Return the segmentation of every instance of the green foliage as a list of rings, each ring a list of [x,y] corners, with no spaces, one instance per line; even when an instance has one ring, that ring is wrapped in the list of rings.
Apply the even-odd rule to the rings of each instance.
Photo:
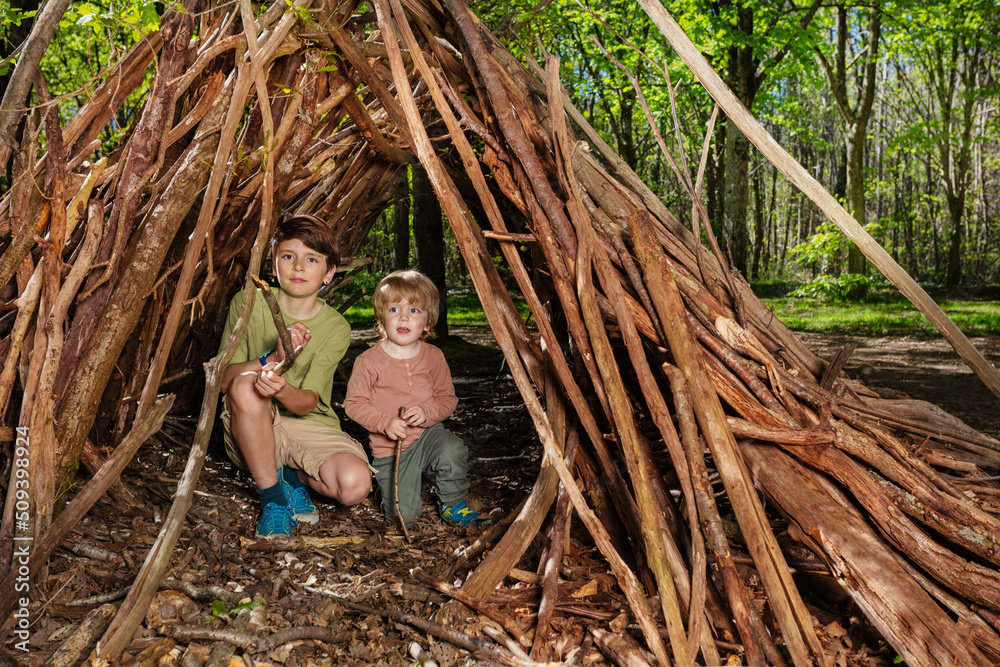
[[[850,294],[867,294],[875,283],[870,276],[858,274],[844,274],[839,276],[822,275],[809,282],[802,285],[790,293],[791,297],[822,299],[848,299]]]
[[[65,122],[76,114],[89,98],[92,91],[118,59],[146,35],[159,29],[161,12],[170,9],[185,11],[180,4],[172,1],[165,3],[149,0],[107,5],[86,0],[72,3],[61,19],[58,30],[42,58],[41,69],[51,93],[59,100],[60,114]],[[144,82],[137,87],[103,130],[100,138],[103,145],[97,155],[110,153],[127,134],[136,120],[149,93],[156,66],[155,59],[145,74]]]
[[[33,18],[37,12],[35,11],[25,11],[15,7],[12,7],[9,0],[0,0],[0,40],[7,41],[12,27],[19,27],[23,21]]]
[[[317,22],[307,7],[297,5],[291,0],[284,0],[286,5],[290,11],[294,12],[299,19],[305,23],[310,24],[314,24]],[[263,12],[264,5],[262,5],[261,9]]]
[[[875,292],[863,302],[854,302],[825,298],[798,298],[794,297],[762,298],[764,304],[773,309],[775,316],[793,331],[840,333],[865,336],[882,335],[936,335],[935,330],[928,320],[905,298],[895,293]],[[1000,334],[1000,302],[939,299],[938,304],[967,336]]]
[[[830,262],[841,249],[844,239],[839,229],[831,222],[825,221],[820,224],[815,233],[805,241],[791,248],[790,252],[796,262],[800,264],[806,265]]]
[[[71,6],[64,15],[60,23],[60,29],[68,29],[72,24],[92,30],[94,39],[107,39],[109,33],[114,34],[124,30],[133,43],[143,36],[159,28],[160,16],[157,8],[162,4],[152,0],[141,0],[127,3],[113,4],[105,6],[89,2],[81,2]],[[183,11],[183,7],[178,3],[164,3],[172,6],[179,11]]]
[[[253,610],[265,603],[263,599],[256,599],[252,601],[239,604],[230,610],[222,600],[214,600],[211,605],[212,611],[212,616],[217,618],[234,612],[246,609]]]

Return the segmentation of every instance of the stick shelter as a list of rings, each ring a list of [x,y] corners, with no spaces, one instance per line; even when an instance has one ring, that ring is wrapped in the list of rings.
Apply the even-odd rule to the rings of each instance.
[[[541,602],[531,628],[520,627],[530,661],[501,646],[492,659],[515,665],[564,659],[551,640],[567,522],[583,524],[628,602],[632,634],[595,620],[594,641],[635,664],[723,665],[736,644],[746,664],[831,664],[764,508],[788,519],[790,536],[807,546],[907,664],[988,665],[1000,661],[1000,523],[994,503],[1000,443],[929,404],[884,397],[842,372],[851,347],[829,360],[819,358],[766,309],[719,251],[703,214],[693,231],[682,224],[596,134],[562,91],[557,59],[525,68],[460,0],[274,3],[259,12],[247,1],[186,0],[111,69],[78,114],[63,125],[51,104],[27,115],[21,145],[0,117],[0,164],[11,169],[13,185],[0,202],[0,285],[12,316],[3,318],[0,396],[10,437],[30,432],[30,521],[15,521],[16,485],[8,484],[0,535],[5,566],[18,537],[32,538],[31,577],[44,573],[47,559],[104,493],[127,494],[117,478],[172,408],[199,415],[189,457],[169,510],[127,597],[100,634],[95,657],[117,661],[140,628],[184,525],[215,421],[221,373],[232,351],[213,357],[228,299],[263,271],[266,240],[281,215],[312,215],[333,227],[345,256],[355,256],[408,164],[425,168],[544,451],[540,473],[528,497],[460,589],[468,605],[450,601],[434,617],[439,624],[462,629],[467,608],[485,601],[542,531],[547,531]],[[98,135],[149,70],[154,78],[137,124],[117,150],[101,155]],[[766,598],[765,614],[736,566],[720,507],[733,514]],[[990,388],[996,374],[948,321],[934,322]],[[522,319],[486,243],[498,249],[532,315]],[[685,60],[683,42],[660,5],[646,9]],[[4,614],[18,605],[16,565],[0,586]],[[705,71],[703,83],[732,119],[739,114]],[[880,267],[917,303],[922,295],[888,264]],[[761,148],[795,182],[797,166]],[[70,494],[80,464],[93,474]],[[352,296],[335,293],[330,302],[347,307]]]

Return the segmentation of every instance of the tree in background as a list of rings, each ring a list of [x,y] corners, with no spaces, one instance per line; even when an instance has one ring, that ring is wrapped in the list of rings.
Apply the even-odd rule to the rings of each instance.
[[[424,168],[417,163],[410,166],[412,186],[413,233],[416,251],[416,268],[428,276],[438,289],[441,299],[439,315],[434,331],[437,338],[442,340],[448,337],[447,311],[447,282],[445,266],[445,248],[442,209]]]
[[[924,148],[943,189],[948,213],[948,245],[945,282],[949,287],[956,287],[962,279],[962,249],[966,226],[965,214],[972,175],[975,125],[986,111],[976,113],[997,92],[993,69],[997,63],[997,13],[994,3],[961,0],[916,6],[906,20],[906,62],[897,57],[895,62],[905,89],[909,106],[916,116],[908,136]]]
[[[846,208],[862,226],[866,225],[865,188],[866,148],[868,141],[868,126],[871,118],[877,83],[877,68],[883,16],[881,4],[877,4],[866,10],[853,10],[845,2],[836,5],[836,23],[832,58],[817,45],[816,51],[828,78],[831,91],[842,120],[847,162]],[[865,258],[857,247],[850,243],[848,250],[848,273],[858,275],[865,274]],[[851,17],[860,22],[867,17],[867,30],[862,30],[851,22]],[[862,41],[856,45],[852,39],[852,35],[860,37]]]
[[[393,196],[393,255],[392,264],[393,270],[400,270],[408,268],[410,263],[409,255],[410,247],[410,214],[411,208],[409,178],[407,171],[401,177]]]
[[[753,111],[756,98],[766,80],[773,75],[788,55],[808,43],[808,29],[820,5],[819,0],[811,0],[804,4],[786,1],[779,4],[749,0],[717,0],[700,7],[700,2],[686,2],[679,13],[683,25],[685,20],[695,23],[698,17],[711,16],[711,37],[720,42],[721,49],[712,49],[715,53],[714,64],[724,72],[726,82],[747,109]],[[749,167],[751,154],[751,143],[733,124],[720,125],[725,142],[722,193],[722,219],[714,221],[722,228],[734,267],[747,275],[751,250],[749,226],[747,221],[750,187]]]

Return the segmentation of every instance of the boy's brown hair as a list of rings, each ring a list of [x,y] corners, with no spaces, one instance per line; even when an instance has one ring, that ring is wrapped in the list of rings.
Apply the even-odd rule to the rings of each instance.
[[[386,337],[384,326],[385,310],[388,304],[405,299],[410,303],[424,310],[427,316],[428,331],[423,332],[422,338],[429,338],[433,336],[433,328],[439,316],[440,296],[437,288],[428,277],[416,270],[400,270],[389,274],[382,279],[375,288],[373,299],[373,308],[377,322],[376,330],[382,338]]]
[[[323,255],[327,262],[327,270],[337,265],[340,260],[338,241],[332,229],[322,221],[312,215],[297,215],[279,222],[270,242],[270,251],[273,260],[277,246],[282,242],[296,238],[309,248]]]

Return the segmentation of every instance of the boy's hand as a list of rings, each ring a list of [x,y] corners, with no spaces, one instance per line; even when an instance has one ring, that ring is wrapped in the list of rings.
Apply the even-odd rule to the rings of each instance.
[[[259,394],[266,397],[273,397],[287,386],[287,381],[283,375],[278,375],[272,372],[280,362],[278,361],[271,361],[256,374],[255,387]]]
[[[296,351],[301,351],[311,338],[311,332],[305,325],[300,322],[294,322],[288,329],[294,347]],[[275,360],[281,363],[285,358],[285,352],[280,337],[277,344],[277,349],[274,355]]]
[[[400,440],[405,438],[407,433],[407,424],[403,419],[397,418],[392,418],[386,423],[385,430],[386,436],[394,440]]]
[[[401,416],[407,425],[412,426],[422,426],[426,424],[428,420],[424,408],[421,406],[414,406],[406,409]]]

